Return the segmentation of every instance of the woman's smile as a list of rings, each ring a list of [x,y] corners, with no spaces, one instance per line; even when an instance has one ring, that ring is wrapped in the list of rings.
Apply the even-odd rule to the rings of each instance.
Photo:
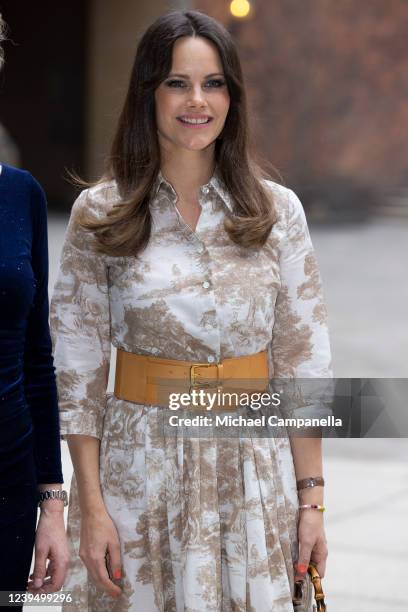
[[[210,124],[213,119],[214,118],[207,115],[184,115],[177,117],[177,120],[186,127],[190,128],[197,129],[203,128]]]

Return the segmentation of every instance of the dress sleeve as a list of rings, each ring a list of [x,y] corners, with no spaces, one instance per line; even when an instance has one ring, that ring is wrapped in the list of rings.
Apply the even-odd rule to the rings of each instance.
[[[74,203],[65,237],[60,263],[60,268],[51,303],[51,331],[53,341],[59,401],[61,436],[65,440],[65,435],[78,434],[88,435],[101,439],[106,400],[106,392],[109,375],[111,345],[108,279],[108,268],[105,257],[95,252],[92,242],[92,235],[81,228],[77,223],[78,215],[84,206],[95,216],[99,216],[93,198],[89,196],[89,191],[85,189]]]
[[[327,400],[331,400],[332,383],[322,380],[333,377],[327,315],[320,274],[303,207],[297,195],[292,190],[287,190],[286,227],[281,241],[280,252],[280,270],[281,284],[275,306],[275,317],[272,336],[271,351],[272,371],[275,379],[292,378],[292,383],[286,382],[286,389],[291,389],[290,398],[290,413],[296,412],[296,416],[313,417],[326,416],[332,412],[327,407]],[[314,385],[306,379],[315,378]]]
[[[31,414],[34,436],[34,457],[38,484],[63,483],[61,460],[57,393],[49,325],[48,280],[47,202],[43,190],[31,175],[27,174],[30,192],[30,207],[32,222],[32,238],[31,261],[35,282],[35,294],[28,318],[25,334],[24,357],[24,388],[25,398]]]

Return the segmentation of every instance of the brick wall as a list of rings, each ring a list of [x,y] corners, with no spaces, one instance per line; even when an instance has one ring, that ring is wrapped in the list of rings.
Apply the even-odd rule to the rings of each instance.
[[[218,0],[196,0],[194,7],[211,15],[223,22],[233,34],[238,43],[245,73],[255,137],[262,154],[283,172],[284,178],[292,183],[313,183],[340,176],[371,186],[387,189],[408,184],[408,56],[407,52],[408,4],[405,0],[373,0],[362,2],[351,0],[256,0],[253,4],[252,17],[244,20],[235,19],[229,13],[229,2]]]

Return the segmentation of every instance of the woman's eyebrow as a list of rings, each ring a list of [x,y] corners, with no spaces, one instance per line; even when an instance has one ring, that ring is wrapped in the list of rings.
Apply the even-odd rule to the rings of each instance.
[[[179,77],[187,79],[191,78],[188,75],[178,73],[172,73],[167,76],[172,77]],[[206,79],[217,75],[224,76],[223,73],[217,72],[219,73],[213,73],[209,74],[204,77]]]

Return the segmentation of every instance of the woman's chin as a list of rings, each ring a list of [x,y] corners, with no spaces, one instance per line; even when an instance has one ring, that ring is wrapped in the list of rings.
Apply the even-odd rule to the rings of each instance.
[[[205,139],[193,139],[188,141],[184,141],[181,145],[182,148],[192,151],[198,151],[203,150],[207,148],[211,145],[215,143],[215,138],[212,140],[207,138]]]

